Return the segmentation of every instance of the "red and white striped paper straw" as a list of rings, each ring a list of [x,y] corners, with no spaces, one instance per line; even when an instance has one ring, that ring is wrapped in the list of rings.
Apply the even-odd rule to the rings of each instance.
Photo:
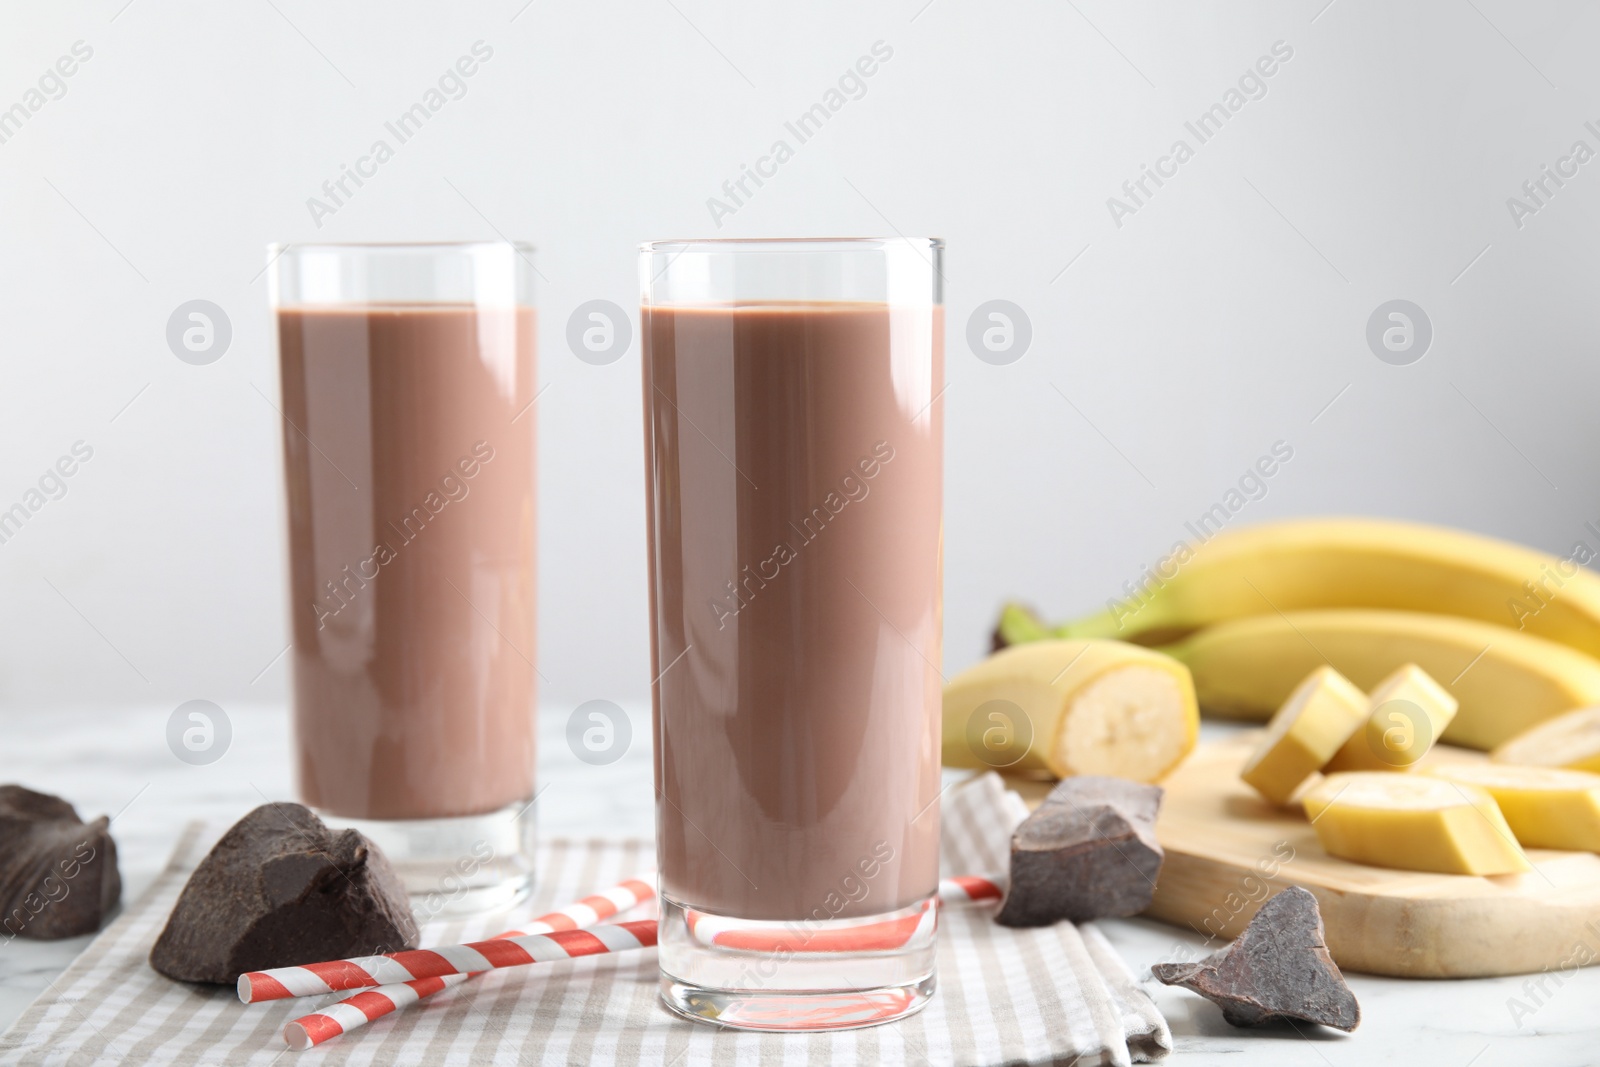
[[[283,1036],[289,1047],[302,1051],[348,1032],[445,989],[462,983],[474,975],[470,973],[419,979],[367,989],[321,1010],[296,1019],[285,1025]],[[614,915],[627,911],[655,896],[655,886],[645,876],[631,879],[531,921],[521,928],[496,935],[497,940],[591,927]]]
[[[1005,876],[993,876],[964,875],[941,879],[938,889],[938,897],[942,904],[965,904],[998,901],[1005,895]]]
[[[237,992],[245,1004],[408,982],[413,980],[474,973],[645,947],[655,946],[657,922],[651,920],[598,926],[590,930],[572,930],[417,950],[245,973],[240,976]]]
[[[700,944],[742,951],[818,953],[889,951],[903,947],[931,933],[935,922],[933,902],[921,910],[895,919],[851,925],[835,925],[826,929],[811,929],[802,921],[789,922],[733,919],[691,910],[686,915],[693,939]],[[969,875],[944,879],[938,884],[937,901],[941,904],[968,904],[998,901],[1004,894],[1002,878]]]
[[[604,905],[594,896],[530,924],[528,930],[511,932],[487,941],[241,974],[237,988],[244,1003],[317,995],[352,989],[365,991],[292,1022],[285,1027],[284,1039],[297,1050],[312,1047],[484,971],[655,946],[658,923],[645,920],[576,930],[578,921],[593,921],[648,898],[654,892],[647,884],[636,880],[603,893]],[[932,928],[936,909],[930,905],[921,912],[898,919],[813,935],[801,950],[810,952],[879,950],[901,947]],[[689,914],[695,937],[724,948],[760,951],[794,950],[793,936],[774,931],[771,923],[745,923]],[[963,876],[940,881],[938,902],[968,904],[999,900],[1004,886],[997,878]],[[546,925],[553,930],[547,934],[531,932]]]

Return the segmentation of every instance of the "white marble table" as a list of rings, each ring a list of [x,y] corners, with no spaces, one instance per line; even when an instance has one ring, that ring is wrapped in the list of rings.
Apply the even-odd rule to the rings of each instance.
[[[1527,978],[1460,981],[1410,981],[1354,975],[1349,979],[1362,1005],[1363,1023],[1357,1034],[1301,1036],[1292,1030],[1240,1031],[1224,1024],[1214,1006],[1186,992],[1157,987],[1156,997],[1176,1036],[1179,1064],[1309,1065],[1393,1064],[1468,1067],[1593,1064],[1600,1061],[1600,968],[1590,968],[1563,982],[1545,981],[1543,994],[1529,990]],[[166,748],[165,727],[170,707],[38,713],[13,708],[0,712],[0,779],[59,794],[74,802],[81,815],[117,814],[113,825],[128,899],[144,891],[163,864],[185,819],[233,820],[258,803],[290,797],[286,715],[281,707],[228,708],[235,736],[225,757],[199,768],[181,763]],[[569,754],[563,733],[568,709],[551,710],[541,723],[541,832],[548,836],[649,836],[653,828],[647,710],[632,706],[633,744],[628,754],[609,766],[589,766]],[[0,1028],[8,1026],[90,940],[86,937],[57,942],[0,941]],[[1141,919],[1104,923],[1108,935],[1136,972],[1203,942],[1193,933]],[[1511,997],[1537,1009],[1513,1018]],[[1227,728],[1207,725],[1212,736]]]

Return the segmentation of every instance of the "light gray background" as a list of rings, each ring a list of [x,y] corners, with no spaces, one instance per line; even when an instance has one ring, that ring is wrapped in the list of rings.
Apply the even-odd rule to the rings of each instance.
[[[646,699],[648,669],[638,352],[592,367],[565,347],[566,317],[585,300],[636,304],[634,246],[643,239],[704,235],[938,234],[949,242],[946,671],[978,659],[1001,600],[1021,595],[1055,616],[1088,612],[1160,555],[1278,439],[1295,454],[1234,522],[1330,511],[1412,516],[1475,528],[1564,552],[1600,514],[1592,300],[1600,160],[1589,163],[1519,230],[1505,201],[1580,138],[1598,150],[1600,10],[1582,4],[1345,0],[1216,5],[910,0],[757,5],[695,0],[316,4],[301,0],[115,0],[78,4],[5,3],[0,46],[0,109],[12,105],[79,39],[94,55],[0,150],[1,509],[81,438],[95,455],[0,553],[0,708],[13,715],[57,705],[168,704],[204,697],[230,708],[284,698],[286,625],[276,375],[261,270],[268,241],[517,238],[536,242],[541,273],[541,663],[549,706]],[[494,58],[319,231],[305,203],[480,38]],[[705,203],[881,39],[894,58],[719,231]],[[1106,201],[1168,146],[1279,40],[1294,56],[1137,214],[1114,226]],[[1364,341],[1370,312],[1395,297],[1416,301],[1433,320],[1433,347],[1410,367],[1380,363]],[[1008,367],[979,362],[963,341],[972,309],[991,298],[1015,301],[1032,319],[1032,349]],[[208,367],[181,363],[164,341],[168,315],[190,299],[214,300],[232,318],[232,348]]]

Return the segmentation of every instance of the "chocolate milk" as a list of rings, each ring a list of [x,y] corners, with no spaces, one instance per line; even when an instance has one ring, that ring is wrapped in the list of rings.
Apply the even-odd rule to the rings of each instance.
[[[298,772],[302,800],[327,813],[356,819],[420,819],[485,813],[532,797],[535,759],[534,446],[534,315],[531,309],[428,305],[279,310],[278,317],[288,490],[294,694]]]
[[[642,310],[646,423],[654,465],[648,472],[656,739],[657,828],[663,892],[687,906],[749,919],[788,920],[882,914],[932,895],[937,885],[942,531],[942,309],[811,303]]]

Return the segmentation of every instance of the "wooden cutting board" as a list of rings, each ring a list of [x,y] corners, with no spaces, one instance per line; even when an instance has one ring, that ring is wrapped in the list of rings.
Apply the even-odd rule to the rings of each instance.
[[[1166,854],[1149,915],[1224,941],[1237,935],[1267,898],[1290,885],[1302,885],[1317,896],[1331,953],[1342,969],[1403,977],[1477,977],[1565,969],[1600,960],[1600,855],[1528,849],[1534,873],[1485,877],[1408,872],[1356,864],[1329,856],[1302,815],[1269,806],[1237,774],[1260,736],[1260,730],[1199,747],[1167,780],[1157,832]],[[1426,758],[1441,761],[1485,761],[1483,754],[1442,746]]]

